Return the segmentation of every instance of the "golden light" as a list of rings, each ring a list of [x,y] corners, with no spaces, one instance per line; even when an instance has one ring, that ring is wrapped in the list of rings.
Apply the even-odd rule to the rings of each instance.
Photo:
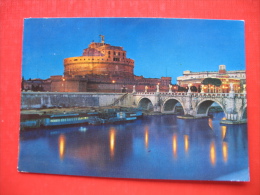
[[[177,137],[175,133],[173,136],[172,144],[173,150],[174,158],[177,158]]]
[[[147,127],[145,127],[145,147],[147,150],[149,143],[149,128]]]
[[[60,159],[63,159],[65,154],[65,148],[66,142],[66,138],[64,134],[61,134],[59,137],[59,155]]]
[[[213,127],[212,118],[209,118],[208,120],[208,124],[211,129],[213,130]]]
[[[114,128],[111,128],[109,132],[110,140],[110,157],[113,158],[115,153],[115,138],[116,132]]]
[[[212,141],[210,145],[210,161],[213,166],[215,166],[216,160],[216,150],[214,141]]]
[[[222,149],[223,161],[226,162],[227,162],[228,158],[228,144],[225,142],[223,142],[222,145]]]
[[[113,85],[116,81],[114,80],[112,80]]]
[[[221,126],[222,135],[222,139],[224,139],[226,134],[227,128],[226,126]],[[225,120],[225,118],[221,119],[224,120]]]
[[[184,144],[185,152],[187,153],[189,149],[189,136],[188,135],[184,135]]]

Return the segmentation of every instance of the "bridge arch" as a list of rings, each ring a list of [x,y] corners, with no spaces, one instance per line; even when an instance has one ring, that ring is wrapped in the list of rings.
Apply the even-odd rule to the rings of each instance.
[[[182,103],[182,102],[175,98],[170,98],[166,99],[163,103],[162,108],[162,112],[166,113],[164,112],[176,113],[177,109],[176,111],[177,106],[181,106],[183,111],[184,111],[184,107]]]
[[[140,108],[144,110],[148,110],[152,111],[154,110],[154,106],[152,102],[149,98],[143,97],[145,98],[141,98],[137,104],[138,108]]]
[[[226,116],[226,112],[222,104],[219,102],[215,100],[209,99],[206,99],[202,100],[202,101],[198,103],[196,110],[196,115],[199,116],[208,116],[208,112],[213,103],[217,103],[222,109],[225,114],[225,118]]]

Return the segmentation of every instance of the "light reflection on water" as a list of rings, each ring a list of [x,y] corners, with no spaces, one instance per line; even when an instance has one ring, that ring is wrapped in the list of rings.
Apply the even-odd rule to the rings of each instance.
[[[110,142],[110,156],[112,160],[115,154],[115,132],[116,132],[114,128],[112,128],[109,130]]]
[[[148,149],[149,139],[149,127],[145,126],[145,148]]]
[[[223,161],[226,163],[228,160],[228,144],[225,142],[222,143],[222,147]]]
[[[173,147],[173,151],[174,159],[177,159],[177,144],[178,146],[177,141],[177,136],[175,132],[173,135],[173,145],[172,143]]]
[[[188,135],[184,135],[184,141],[185,149],[185,153],[188,153],[189,147],[189,136]]]
[[[210,161],[213,167],[214,165],[215,167],[216,159],[216,150],[214,141],[212,141],[210,145]]]
[[[111,125],[74,127],[70,127],[47,129],[21,133],[20,144],[20,149],[19,170],[31,172],[93,176],[134,178],[174,179],[201,180],[213,180],[248,168],[247,145],[247,129],[246,125],[220,125],[219,122],[223,117],[223,113],[215,113],[213,119],[207,119],[185,120],[177,119],[175,115],[152,116],[148,116],[131,123]],[[240,180],[248,180],[248,174],[241,176]]]
[[[61,160],[64,158],[65,151],[66,139],[65,135],[64,134],[60,134],[59,139],[59,156]]]

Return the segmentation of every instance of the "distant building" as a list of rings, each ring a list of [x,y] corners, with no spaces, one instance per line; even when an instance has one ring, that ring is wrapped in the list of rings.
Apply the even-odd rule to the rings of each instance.
[[[242,92],[243,90],[244,85],[246,82],[246,74],[245,70],[227,71],[226,70],[226,66],[224,65],[219,65],[219,71],[213,71],[193,72],[188,70],[183,72],[183,76],[177,77],[177,83],[180,87],[187,88],[189,84],[190,85],[196,87],[197,91],[201,91],[202,84],[201,84],[204,79],[207,78],[217,78],[221,80],[222,84],[220,87],[211,86],[207,86],[207,85],[203,86],[205,92],[228,93],[230,90],[230,84],[233,84],[233,88],[236,93]]]
[[[64,59],[64,76],[60,75],[56,76],[51,76],[48,80],[49,87],[44,87],[44,91],[61,92],[132,92],[134,87],[136,91],[145,91],[146,88],[148,92],[156,92],[156,85],[160,85],[160,91],[168,91],[171,83],[171,77],[151,78],[145,78],[142,76],[138,76],[134,75],[134,60],[127,58],[127,52],[122,49],[124,48],[117,46],[113,46],[104,42],[104,36],[101,36],[102,39],[100,43],[94,42],[89,44],[88,48],[84,49],[82,56],[76,57],[71,57]],[[28,85],[27,88],[31,88]]]
[[[41,79],[37,78],[39,79],[35,79],[23,80],[22,83],[22,90],[29,91],[51,91],[51,80],[49,79],[43,80],[45,79]]]

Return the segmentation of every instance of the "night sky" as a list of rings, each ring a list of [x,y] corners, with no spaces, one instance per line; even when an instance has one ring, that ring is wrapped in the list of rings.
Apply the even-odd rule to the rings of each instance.
[[[100,42],[100,35],[105,35],[105,42],[114,46],[122,46],[127,53],[127,57],[135,60],[134,74],[138,76],[142,75],[147,78],[159,78],[163,76],[168,76],[172,77],[172,84],[176,83],[176,77],[181,76],[184,70],[196,71],[217,71],[219,65],[224,64],[226,65],[227,70],[245,70],[244,21],[219,20],[178,19],[126,18],[42,18],[40,19],[25,19],[24,24],[22,74],[25,79],[30,79],[39,78],[46,79],[53,75],[63,75],[63,58],[81,56],[84,49],[93,41]]]

